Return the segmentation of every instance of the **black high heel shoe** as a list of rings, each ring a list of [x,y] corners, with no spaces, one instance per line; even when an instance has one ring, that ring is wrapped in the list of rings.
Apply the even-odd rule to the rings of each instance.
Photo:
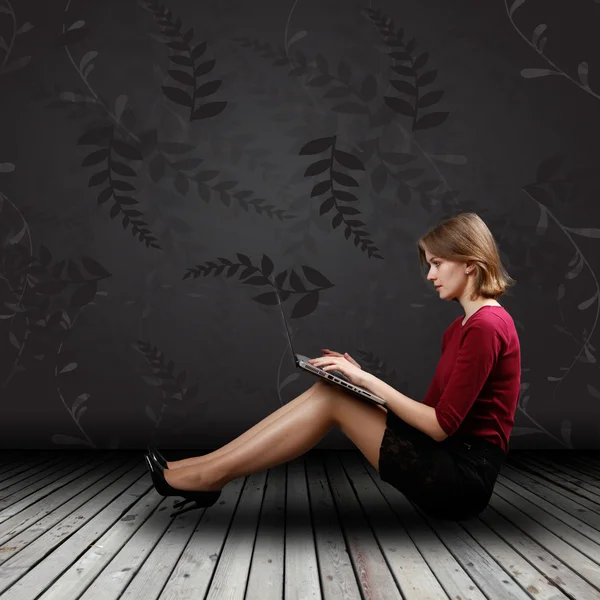
[[[149,455],[153,457],[155,462],[159,464],[163,469],[168,469],[168,463],[162,454],[158,450],[156,447],[148,446],[147,450]]]
[[[158,493],[164,496],[182,496],[184,500],[173,504],[174,509],[194,501],[195,505],[186,508],[175,512],[171,514],[171,518],[192,510],[212,506],[220,496],[222,490],[214,491],[189,491],[176,489],[169,485],[164,476],[164,469],[155,461],[151,455],[145,455],[146,464],[150,472],[153,483]]]

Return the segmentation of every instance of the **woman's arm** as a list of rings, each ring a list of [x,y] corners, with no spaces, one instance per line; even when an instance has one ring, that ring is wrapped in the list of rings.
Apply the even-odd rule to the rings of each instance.
[[[418,429],[428,435],[433,439],[440,442],[449,437],[441,427],[437,418],[435,408],[414,400],[401,393],[370,373],[365,373],[363,386],[374,394],[385,400],[387,404],[387,408],[393,411],[397,416],[410,425]]]

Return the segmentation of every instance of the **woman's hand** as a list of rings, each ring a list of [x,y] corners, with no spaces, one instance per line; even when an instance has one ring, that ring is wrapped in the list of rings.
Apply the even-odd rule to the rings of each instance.
[[[351,383],[359,386],[364,387],[368,376],[361,368],[352,363],[343,356],[323,356],[325,357],[314,358],[309,360],[309,363],[322,369],[325,371],[335,370],[339,371],[345,375]]]
[[[322,349],[322,353],[327,356],[333,356],[342,357],[342,356],[358,368],[361,369],[361,367],[348,353],[344,353],[343,355],[335,351],[334,351],[327,349]]]

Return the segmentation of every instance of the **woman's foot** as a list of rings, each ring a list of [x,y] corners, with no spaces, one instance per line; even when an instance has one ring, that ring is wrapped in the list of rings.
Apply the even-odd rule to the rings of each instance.
[[[174,470],[179,469],[185,467],[195,466],[199,466],[203,465],[211,460],[211,458],[203,455],[203,456],[192,457],[176,461],[167,462],[167,468]]]
[[[184,466],[179,468],[165,469],[163,474],[168,484],[174,488],[183,491],[220,491],[224,484],[210,477],[208,473],[202,470],[197,466]]]
[[[190,491],[178,489],[170,485],[165,476],[168,471],[158,464],[151,454],[146,454],[145,459],[152,481],[157,492],[163,496],[180,496],[185,499],[175,503],[172,507],[181,509],[171,514],[171,519],[186,512],[199,508],[212,506],[218,499],[221,496],[222,490],[198,490]],[[191,503],[191,506],[185,506]]]
[[[152,456],[155,462],[160,465],[164,469],[178,469],[183,467],[198,466],[207,462],[212,459],[206,456],[192,457],[176,461],[167,461],[157,448],[149,445],[147,449],[148,454]]]

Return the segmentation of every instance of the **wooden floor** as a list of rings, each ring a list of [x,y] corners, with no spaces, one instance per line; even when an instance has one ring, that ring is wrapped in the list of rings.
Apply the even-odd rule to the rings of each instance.
[[[249,598],[258,600],[307,598],[400,599],[553,599],[596,600],[600,598],[600,452],[511,451],[499,477],[490,505],[478,518],[460,522],[433,521],[380,478],[357,451],[312,451],[299,459],[265,472],[229,482],[216,505],[170,519],[174,498],[164,499],[155,492],[140,452],[0,451],[0,596],[1,600],[184,599]]]

